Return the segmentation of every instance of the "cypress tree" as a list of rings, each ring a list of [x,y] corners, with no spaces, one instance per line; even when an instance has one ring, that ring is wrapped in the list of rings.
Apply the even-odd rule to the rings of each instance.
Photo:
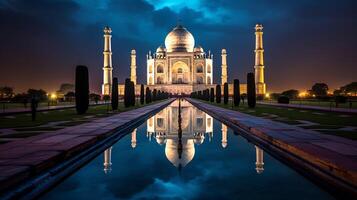
[[[76,67],[75,86],[76,109],[76,110],[78,114],[85,114],[88,109],[89,103],[89,84],[88,73],[88,69],[86,66],[82,66],[80,65]]]
[[[154,89],[153,92],[152,97],[152,101],[156,101],[157,99],[157,89]]]
[[[198,99],[202,99],[202,91],[198,91]]]
[[[117,110],[118,108],[118,80],[117,78],[113,78],[112,87],[111,102],[112,110]]]
[[[145,101],[144,96],[144,86],[145,85],[141,84],[140,97],[140,103],[143,104],[144,104],[144,99]]]
[[[149,88],[150,87],[146,87],[146,91],[145,100],[146,104],[150,103],[151,101],[151,92]]]
[[[214,102],[214,96],[215,98],[214,93],[214,88],[210,88],[210,102]]]
[[[234,79],[234,93],[233,91],[234,95],[234,106],[239,106],[240,102],[240,83],[238,79]]]
[[[221,103],[221,86],[218,84],[217,83],[216,90],[216,103]]]
[[[131,91],[130,93],[131,87],[131,82],[129,78],[128,77],[125,81],[124,96],[124,103],[125,107],[129,107],[131,105],[130,101],[131,99],[130,95],[131,97]]]
[[[228,104],[228,97],[229,93],[228,95],[229,92],[228,87],[228,83],[225,83],[224,86],[224,104]]]
[[[131,99],[130,100],[130,104],[131,106],[135,106],[136,101],[136,97],[135,86],[133,81],[130,81],[130,88],[131,96],[130,94]]]
[[[248,73],[247,76],[247,95],[248,105],[250,108],[254,108],[256,104],[256,97],[255,80],[254,73]]]
[[[210,90],[208,89],[206,89],[206,100],[205,98],[206,101],[210,101]]]

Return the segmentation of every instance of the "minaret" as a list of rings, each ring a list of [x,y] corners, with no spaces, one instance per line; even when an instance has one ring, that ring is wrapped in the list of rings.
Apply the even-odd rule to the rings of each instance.
[[[255,166],[256,164],[256,172],[259,174],[263,173],[264,169],[263,153],[263,150],[256,146],[255,145],[256,153],[256,161]]]
[[[222,147],[225,148],[227,147],[227,127],[226,125],[222,123],[222,130],[221,128],[222,134],[222,142],[221,140],[222,144]]]
[[[104,164],[104,171],[106,174],[110,172],[111,172],[111,168],[112,164],[111,161],[111,157],[112,147],[109,148],[104,151],[104,161],[103,166]]]
[[[137,83],[136,68],[136,52],[134,48],[132,51],[131,49],[131,63],[130,70],[131,74],[130,72],[130,77],[131,81],[135,82],[134,83],[135,86]]]
[[[112,69],[113,71],[112,64],[112,60],[111,41],[111,33],[112,31],[110,27],[106,26],[104,29],[104,52],[103,50],[104,57],[103,76],[102,95],[109,95],[111,94],[112,78]]]
[[[137,143],[136,136],[137,129],[134,129],[132,133],[131,134],[131,147],[134,148],[135,148]]]
[[[263,52],[264,54],[263,43],[263,27],[261,24],[257,24],[255,27],[256,44],[255,49],[255,67],[254,65],[255,71],[255,75],[256,91],[257,95],[265,95],[266,91],[266,85],[264,81],[264,57]]]
[[[227,56],[226,49],[222,49],[222,55],[221,53],[222,58],[222,62],[221,69],[222,67],[221,83],[222,87],[227,81],[228,76],[227,73],[227,59],[226,61]]]

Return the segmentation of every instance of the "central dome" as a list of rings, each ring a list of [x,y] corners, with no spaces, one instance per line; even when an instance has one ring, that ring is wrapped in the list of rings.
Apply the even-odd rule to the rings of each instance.
[[[168,53],[169,52],[193,52],[194,46],[195,43],[194,38],[190,32],[187,29],[180,25],[178,25],[166,36],[165,41],[165,45]]]

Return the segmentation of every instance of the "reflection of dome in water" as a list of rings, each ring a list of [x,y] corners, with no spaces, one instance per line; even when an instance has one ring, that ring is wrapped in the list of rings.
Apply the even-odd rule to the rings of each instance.
[[[196,133],[194,137],[194,143],[197,144],[202,144],[203,143],[205,138],[204,134],[200,133]]]
[[[181,125],[182,130],[184,130],[188,129],[191,122],[190,114],[190,110],[186,108],[182,108],[181,113],[182,122]]]
[[[156,136],[156,142],[161,145],[165,143],[166,142],[166,138],[164,133],[158,133]]]
[[[178,147],[179,145],[178,140],[171,139],[167,139],[165,150],[165,153],[168,160],[177,168],[184,167],[193,159],[195,152],[194,143],[192,139],[183,139],[182,142],[182,149],[181,158],[179,154]]]

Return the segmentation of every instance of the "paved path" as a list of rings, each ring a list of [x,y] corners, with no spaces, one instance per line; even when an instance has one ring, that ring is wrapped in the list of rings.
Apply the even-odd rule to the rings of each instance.
[[[17,185],[22,181],[35,176],[47,169],[52,167],[57,164],[61,163],[93,145],[95,143],[132,124],[149,116],[154,112],[158,112],[175,99],[171,99],[162,102],[125,112],[110,116],[111,117],[100,118],[90,122],[75,126],[69,127],[56,131],[50,133],[46,133],[21,140],[7,143],[0,146],[0,192],[8,187]]]
[[[11,108],[3,110],[2,108],[0,111],[0,116],[9,115],[20,114],[27,113],[31,113],[31,109],[30,106],[27,108],[20,107],[18,108]],[[58,105],[56,106],[44,106],[38,107],[37,111],[40,112],[42,112],[54,110],[59,110],[66,109],[75,108],[75,105]],[[105,103],[101,103],[95,104],[96,103],[91,103],[90,106],[105,105]]]
[[[341,108],[330,107],[314,106],[307,105],[293,104],[285,104],[273,103],[267,102],[257,101],[258,104],[275,106],[282,107],[293,108],[297,108],[309,110],[323,111],[328,112],[337,112],[344,113],[357,114],[357,109]]]
[[[226,109],[205,103],[192,99],[187,99],[195,106],[216,118],[228,124],[230,123],[248,132],[254,136],[267,143],[274,146],[283,151],[288,152],[298,157],[329,174],[342,180],[353,187],[357,189],[357,141],[350,140],[340,137],[321,134],[315,131],[308,130],[298,127],[277,122],[267,119],[261,118],[231,110]]]

